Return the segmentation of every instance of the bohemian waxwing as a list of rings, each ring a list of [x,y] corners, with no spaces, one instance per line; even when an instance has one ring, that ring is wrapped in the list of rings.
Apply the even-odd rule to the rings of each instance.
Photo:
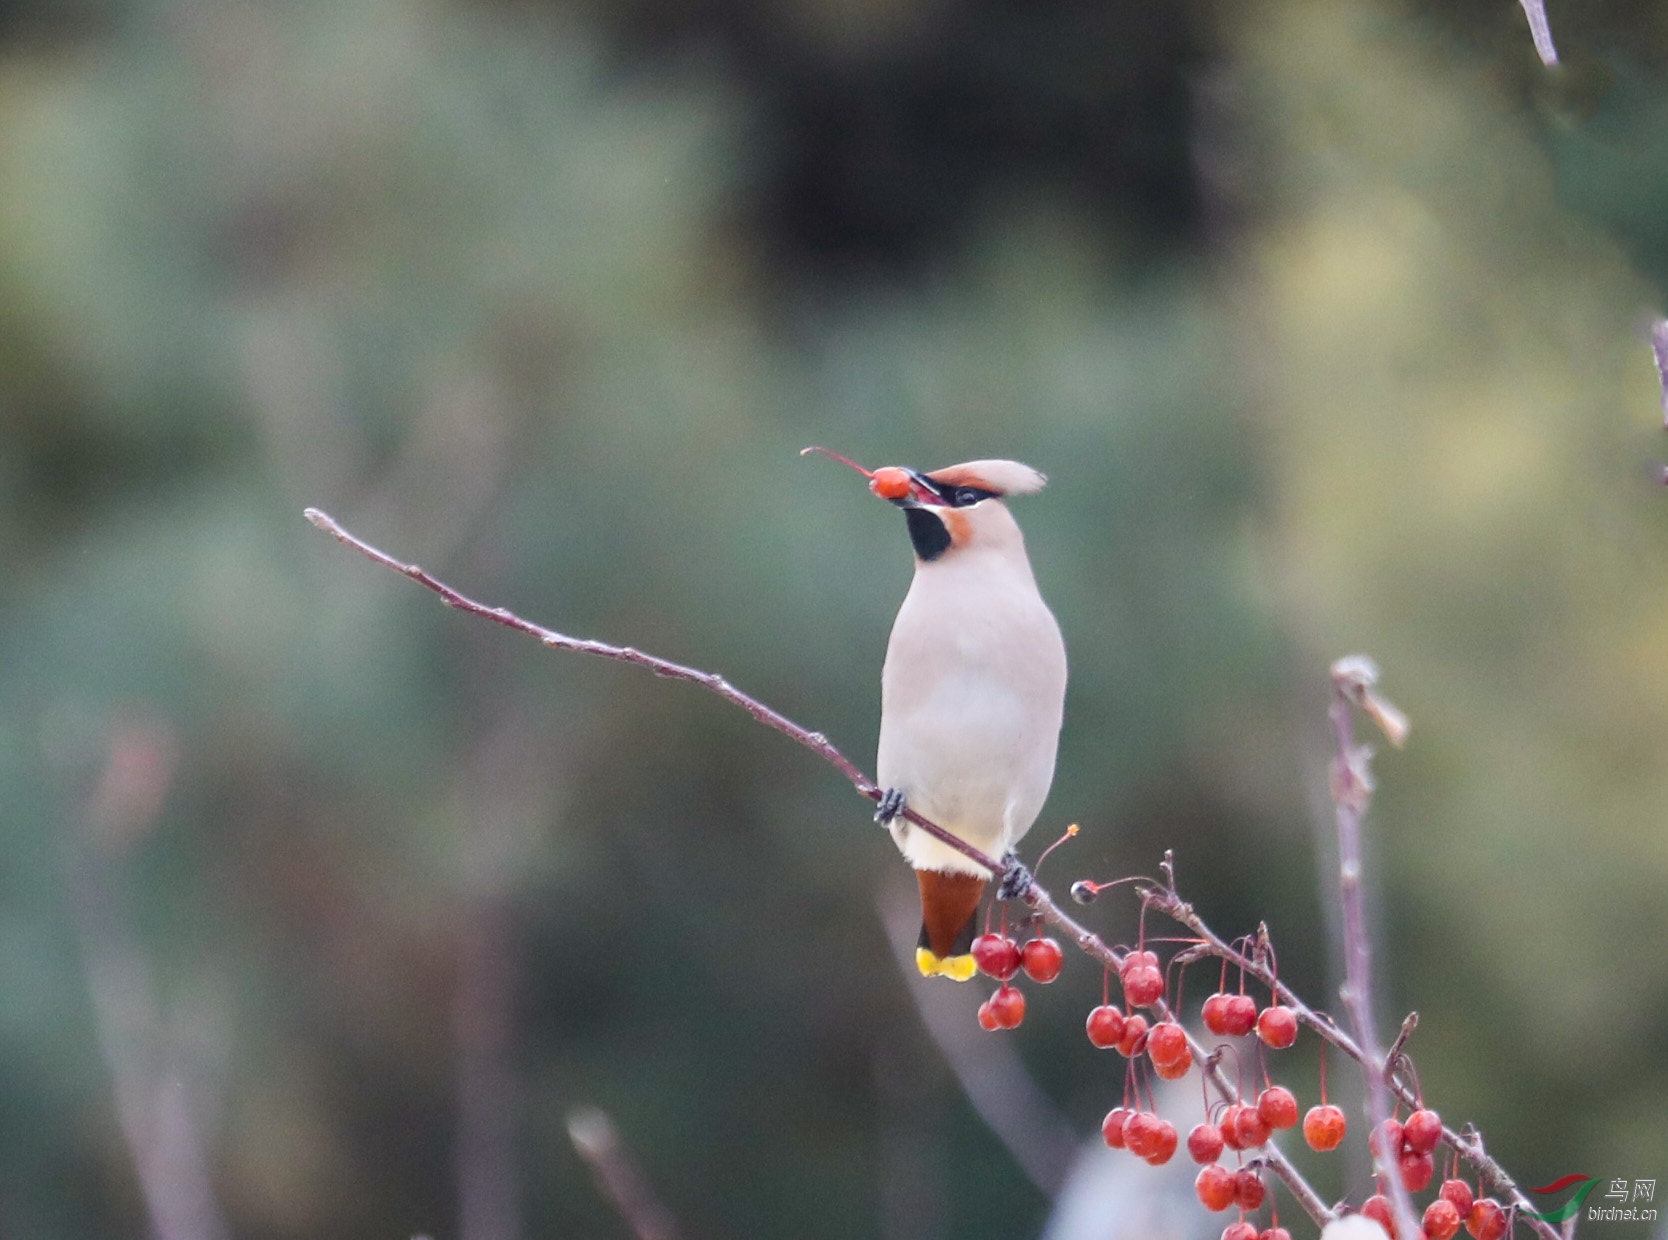
[[[914,578],[893,626],[883,671],[877,779],[886,793],[875,818],[889,826],[898,847],[918,875],[923,921],[916,957],[922,975],[968,980],[976,970],[970,947],[989,872],[897,816],[905,804],[994,858],[1004,857],[1029,830],[1047,798],[1054,772],[1067,675],[1065,650],[1057,623],[1038,591],[1019,529],[1003,497],[1038,492],[1046,482],[1042,473],[1014,461],[982,459],[926,473],[891,466],[870,473],[870,491],[903,509],[915,556]]]

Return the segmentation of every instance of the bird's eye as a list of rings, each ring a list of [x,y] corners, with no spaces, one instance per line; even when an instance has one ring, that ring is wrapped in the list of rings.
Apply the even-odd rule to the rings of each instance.
[[[970,506],[979,502],[984,496],[982,491],[964,487],[957,490],[954,494],[954,502],[956,506]]]

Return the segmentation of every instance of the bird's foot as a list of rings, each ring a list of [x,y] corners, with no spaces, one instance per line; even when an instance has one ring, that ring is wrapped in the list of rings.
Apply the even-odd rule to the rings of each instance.
[[[873,821],[884,826],[890,826],[893,821],[904,812],[906,800],[904,792],[897,787],[885,790],[877,805]]]
[[[1033,875],[1020,861],[1016,853],[1010,851],[1003,859],[1005,867],[996,894],[998,900],[1005,901],[1023,898],[1033,885]]]

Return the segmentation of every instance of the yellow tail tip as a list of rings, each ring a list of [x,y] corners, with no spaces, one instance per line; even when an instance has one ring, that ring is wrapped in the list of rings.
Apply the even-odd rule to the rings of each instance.
[[[970,980],[976,974],[977,968],[973,955],[967,954],[941,958],[925,947],[918,947],[916,953],[916,963],[919,971],[923,977],[943,976],[959,982]]]

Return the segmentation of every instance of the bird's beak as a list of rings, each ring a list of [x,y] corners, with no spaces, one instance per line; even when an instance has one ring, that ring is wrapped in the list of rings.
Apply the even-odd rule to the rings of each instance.
[[[869,486],[872,494],[905,508],[934,506],[944,506],[945,501],[931,482],[917,471],[902,467],[884,467],[873,472]]]

